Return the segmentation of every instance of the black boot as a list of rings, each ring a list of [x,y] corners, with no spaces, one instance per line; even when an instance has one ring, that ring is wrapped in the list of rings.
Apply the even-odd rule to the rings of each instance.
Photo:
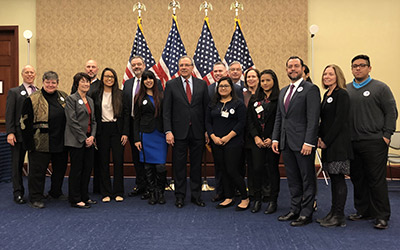
[[[275,201],[271,201],[268,206],[264,213],[265,214],[271,214],[275,212],[276,212],[277,208],[277,202]]]
[[[148,203],[152,205],[153,205],[156,203],[157,203],[155,191],[156,189],[156,170],[154,165],[146,164],[145,165],[146,178],[148,185],[148,197],[145,198],[149,198]]]
[[[167,172],[165,168],[165,165],[157,165],[156,168],[157,169],[156,174],[156,187],[158,195],[158,203],[161,204],[165,204],[166,202],[164,194],[165,186],[166,188],[167,178]]]
[[[261,210],[261,206],[262,202],[260,200],[256,200],[253,205],[252,209],[251,210],[252,213],[256,213],[259,212],[260,208]]]
[[[153,190],[149,192],[150,194],[150,196],[148,200],[148,204],[153,205],[155,205],[157,202],[157,196],[155,191]]]

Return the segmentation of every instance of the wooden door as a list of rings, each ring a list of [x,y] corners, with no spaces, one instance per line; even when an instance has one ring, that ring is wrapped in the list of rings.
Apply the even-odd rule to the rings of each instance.
[[[18,70],[19,67],[18,62],[19,55],[18,50],[18,26],[0,26],[0,132],[5,132],[5,123],[6,101],[8,90],[19,85]]]

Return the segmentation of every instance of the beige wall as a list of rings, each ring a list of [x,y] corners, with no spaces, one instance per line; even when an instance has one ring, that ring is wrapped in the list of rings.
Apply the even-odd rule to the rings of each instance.
[[[350,67],[351,59],[358,54],[366,54],[370,56],[372,68],[371,76],[375,78],[383,81],[389,85],[393,92],[397,101],[398,107],[400,102],[400,84],[397,78],[398,66],[398,60],[400,56],[400,1],[396,0],[368,0],[358,1],[338,0],[334,1],[322,0],[309,0],[309,25],[316,24],[321,28],[314,38],[314,52],[315,68],[314,73],[315,77],[314,82],[321,87],[321,77],[323,69],[327,64],[334,63],[340,66],[344,72],[348,83],[353,79]],[[309,53],[310,63],[311,65],[311,43],[309,43],[310,47]],[[400,124],[398,118],[398,130]]]
[[[19,67],[22,69],[23,66],[27,64],[27,40],[23,36],[23,32],[26,30],[31,30],[33,33],[33,38],[31,39],[30,54],[30,62],[35,68],[36,64],[36,0],[0,0],[0,25],[5,26],[11,25],[14,26],[16,25],[19,26]],[[20,76],[20,82],[22,79]]]

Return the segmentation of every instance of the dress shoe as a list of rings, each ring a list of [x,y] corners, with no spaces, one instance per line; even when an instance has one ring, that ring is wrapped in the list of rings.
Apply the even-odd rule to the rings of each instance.
[[[25,198],[24,200],[23,197],[19,195],[19,196],[14,197],[14,202],[18,204],[25,204],[26,202]]]
[[[165,197],[163,191],[161,191],[160,193],[159,191],[158,199],[158,203],[161,204],[165,204],[166,202]]]
[[[142,194],[141,199],[142,200],[146,200],[150,198],[150,192],[146,191]]]
[[[182,208],[184,205],[184,199],[182,198],[176,198],[175,206],[179,208]]]
[[[158,199],[157,200],[155,192],[150,192],[150,196],[148,200],[148,204],[153,205],[155,205],[157,203]]]
[[[235,211],[243,211],[247,210],[250,206],[250,201],[248,198],[248,203],[246,207],[242,207],[238,206],[241,204],[239,202],[239,204],[235,209]]]
[[[363,215],[356,213],[357,214],[352,214],[348,216],[348,219],[354,221],[365,220],[369,220],[373,218],[367,215]]]
[[[298,219],[299,215],[300,214],[296,214],[292,212],[287,213],[286,215],[282,215],[278,217],[278,221],[285,221],[294,220]]]
[[[252,210],[251,208],[251,213],[255,213],[259,212],[260,208],[261,210],[261,205],[262,205],[261,201],[256,200],[253,205]]]
[[[342,227],[346,227],[345,217],[344,216],[340,216],[334,215],[327,219],[320,222],[320,225],[324,227],[338,227],[338,226]]]
[[[374,223],[374,228],[379,229],[386,229],[388,228],[388,224],[387,220],[381,219],[376,219]]]
[[[85,203],[90,205],[97,204],[97,201],[95,200],[90,199],[85,202]]]
[[[224,197],[222,195],[218,194],[217,194],[210,200],[213,202],[223,201],[224,199]]]
[[[30,207],[34,208],[39,209],[45,208],[45,204],[41,201],[33,201],[35,202],[30,202],[28,203]]]
[[[138,188],[136,185],[132,190],[132,191],[128,193],[128,196],[130,197],[139,196],[137,195],[141,194],[145,192],[145,189],[143,188]]]
[[[221,203],[216,206],[216,209],[220,209],[229,207],[234,205],[235,204],[235,200],[233,199],[232,198],[231,202],[225,205],[222,205]]]
[[[276,212],[277,208],[277,202],[275,201],[271,201],[268,206],[264,213],[265,214],[271,214]]]
[[[75,203],[73,203],[72,202],[71,207],[76,208],[87,209],[91,207],[90,205],[85,203],[85,205],[79,205]]]
[[[290,225],[295,227],[298,226],[303,226],[308,224],[312,222],[312,217],[300,216],[298,218],[290,223]]]
[[[111,201],[111,198],[108,196],[104,197],[103,196],[102,201],[103,203],[107,203]]]
[[[197,198],[191,198],[191,202],[196,205],[201,207],[205,207],[206,205],[204,201],[203,201],[199,198],[195,199]]]
[[[125,199],[121,196],[116,196],[115,199],[116,202],[121,202]]]
[[[321,223],[330,219],[333,217],[333,214],[331,210],[325,217],[317,219],[316,221],[317,223]]]

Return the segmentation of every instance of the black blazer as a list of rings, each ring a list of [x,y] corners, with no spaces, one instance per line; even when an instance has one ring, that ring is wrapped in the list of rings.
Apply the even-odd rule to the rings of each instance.
[[[116,116],[117,122],[118,131],[121,135],[125,135],[129,136],[129,113],[128,100],[128,96],[123,93],[122,90],[119,89],[117,90],[123,101],[123,109],[121,114],[117,117]],[[95,110],[97,126],[97,136],[101,135],[102,130],[101,126],[102,112],[102,101],[103,93],[99,88],[98,90],[93,96],[95,106]]]
[[[258,136],[263,140],[268,138],[272,139],[272,135],[275,119],[277,108],[277,100],[273,100],[267,103],[265,102],[261,103],[261,101],[257,100],[254,95],[253,95],[249,102],[247,113],[247,128],[254,144],[254,136]],[[256,109],[260,106],[264,107],[262,112],[257,113]],[[262,123],[264,126],[264,131],[262,128]]]
[[[136,142],[141,141],[140,132],[147,133],[152,133],[156,128],[159,132],[163,133],[163,129],[162,106],[162,98],[160,98],[160,108],[158,116],[154,118],[155,111],[155,107],[151,101],[149,96],[146,95],[143,100],[139,100],[135,103],[135,107],[134,131],[134,141]],[[140,101],[140,106],[139,104]]]
[[[340,161],[348,160],[352,158],[352,150],[349,120],[350,100],[347,91],[343,89],[335,89],[330,96],[327,96],[328,90],[324,95],[321,105],[321,111],[320,115],[321,121],[318,135],[322,140],[326,144],[327,148],[322,150],[322,158],[323,162]]]
[[[205,117],[207,108],[209,101],[209,96],[206,82],[192,76],[193,86],[193,91],[191,103],[188,102],[187,96],[180,76],[167,82],[164,94],[163,119],[164,123],[164,132],[171,131],[176,139],[186,139],[189,131],[190,123],[195,139],[204,139],[205,133]]]
[[[12,88],[8,91],[6,105],[6,112],[5,119],[6,131],[7,135],[12,133],[15,135],[18,142],[22,142],[22,135],[20,127],[20,121],[21,113],[24,101],[29,97],[28,93],[23,84],[19,86]]]

